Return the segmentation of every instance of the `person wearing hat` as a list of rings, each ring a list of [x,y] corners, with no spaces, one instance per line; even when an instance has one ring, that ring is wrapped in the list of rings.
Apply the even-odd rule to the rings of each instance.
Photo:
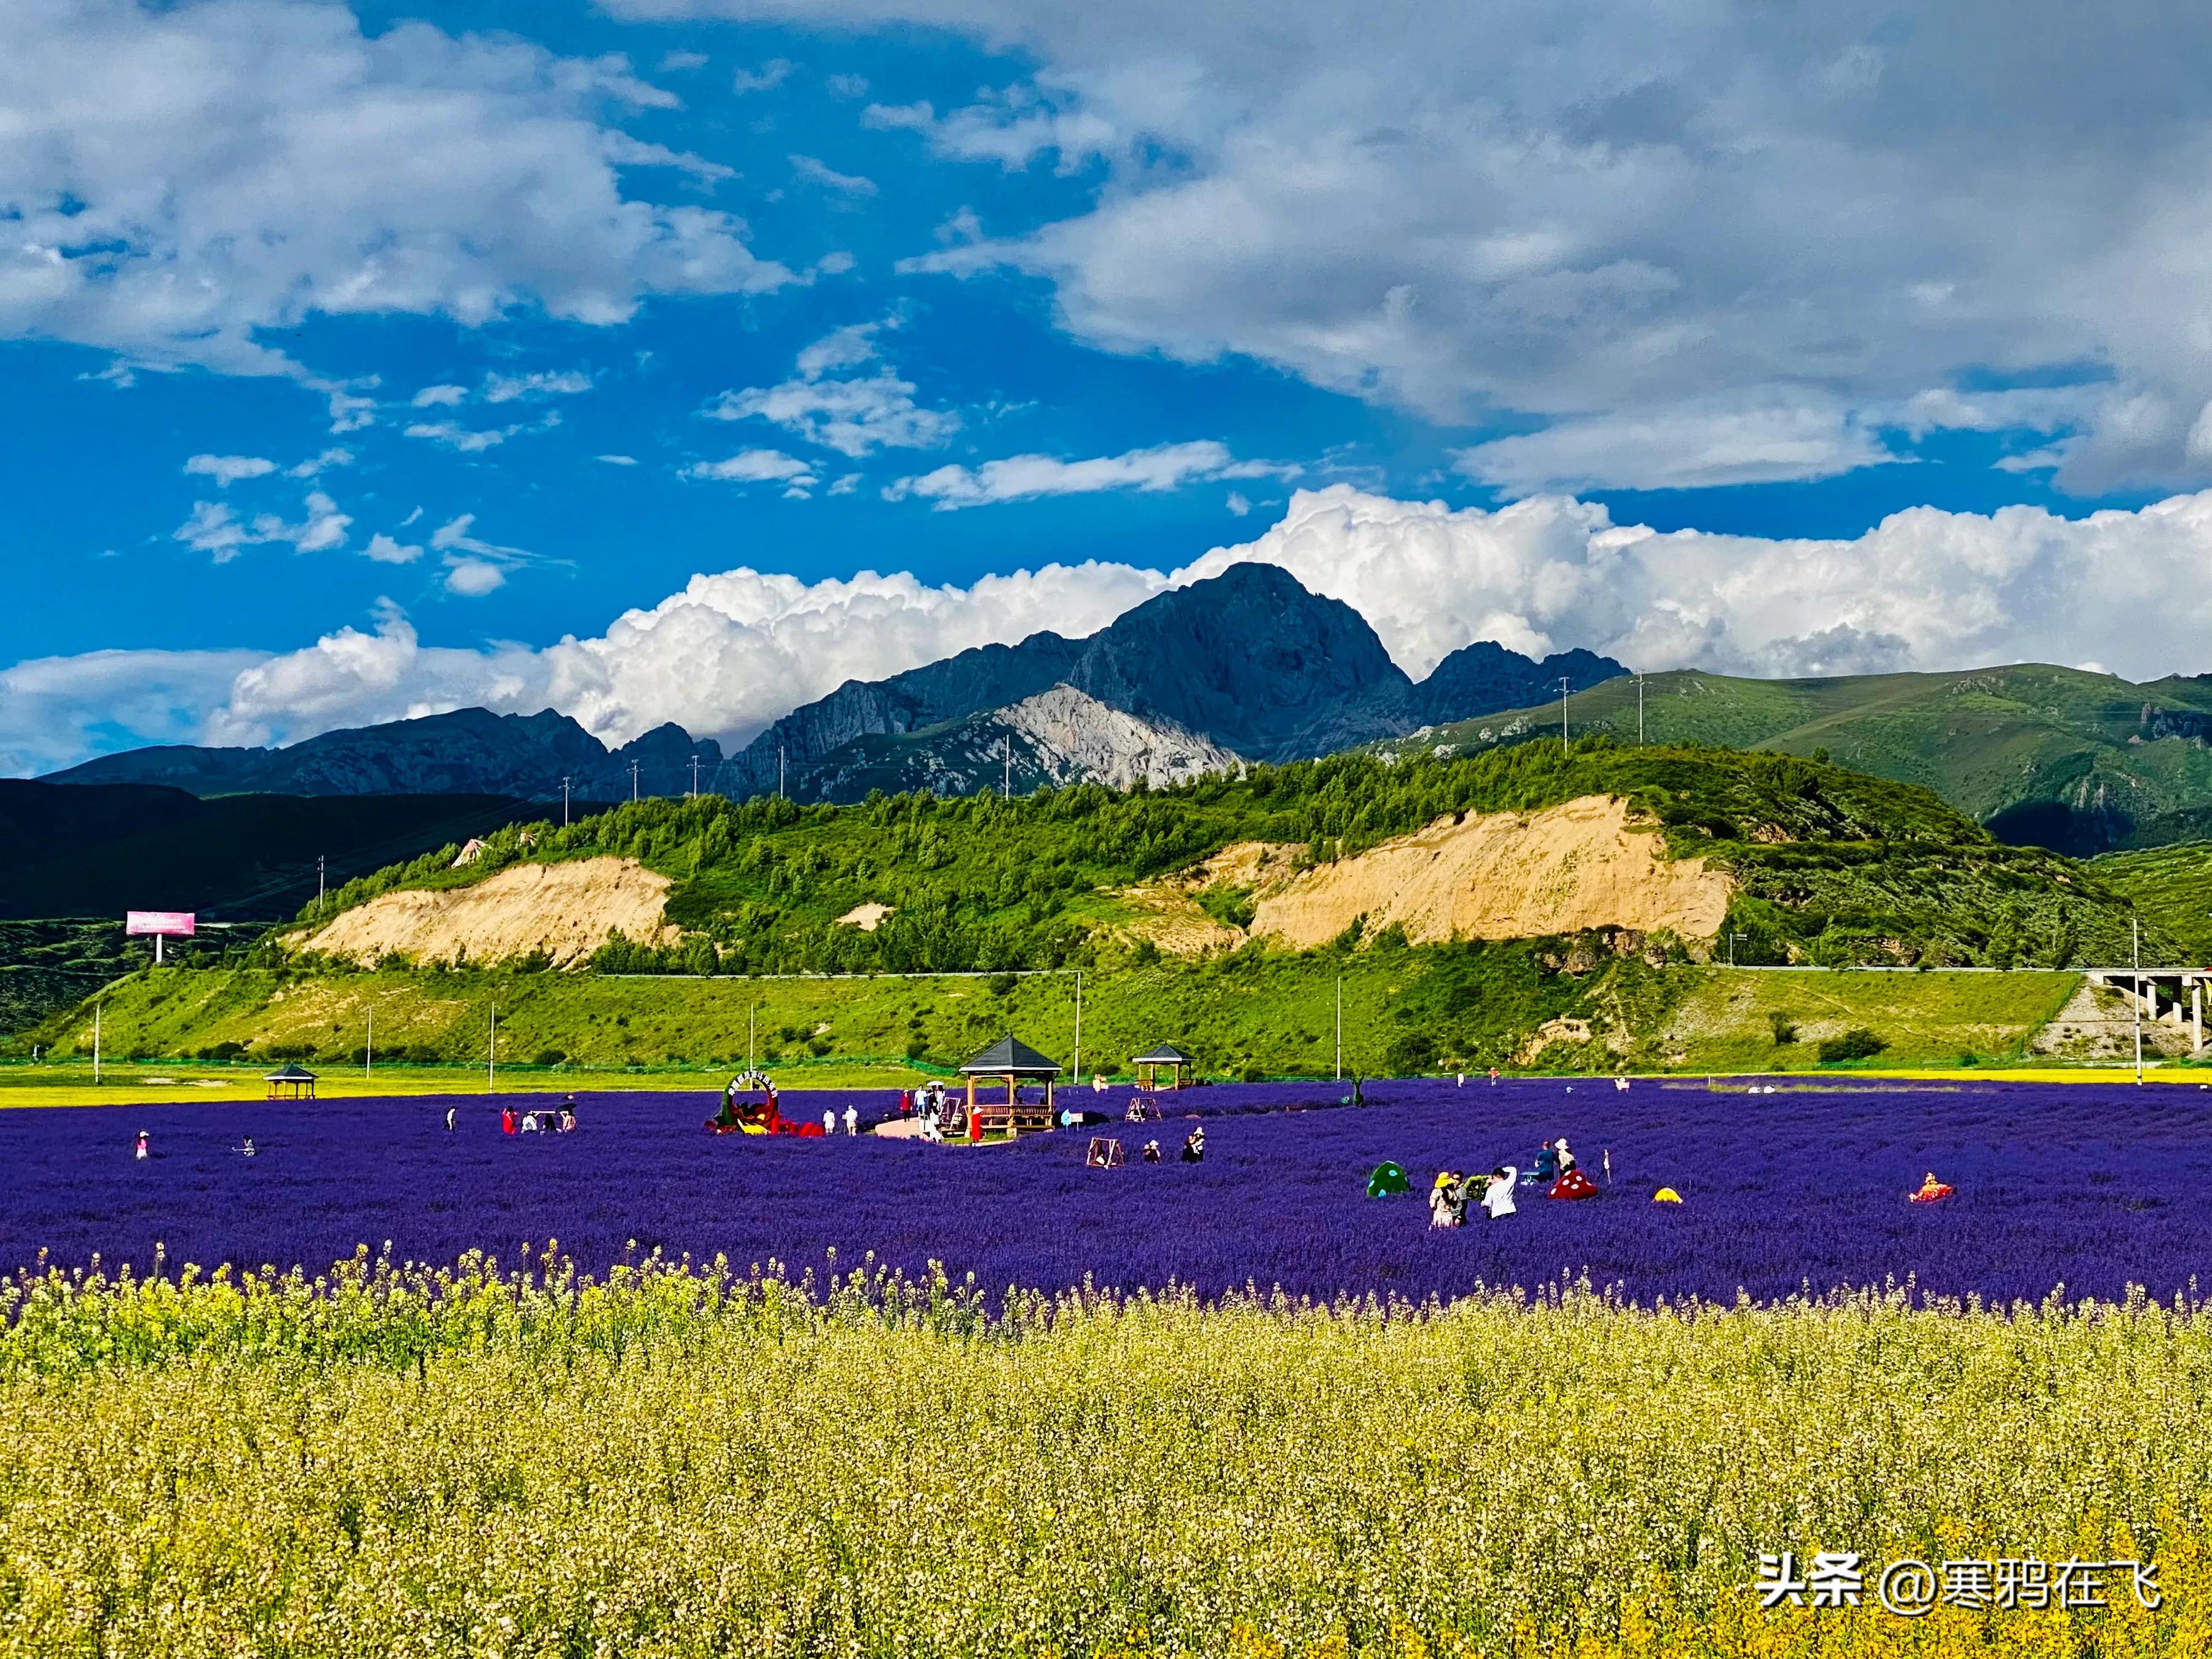
[[[138,1133],[136,1139],[134,1153],[135,1159],[142,1161],[148,1159],[150,1156],[149,1137],[149,1133],[142,1129]]]
[[[1432,1228],[1449,1228],[1461,1225],[1462,1212],[1453,1201],[1462,1179],[1458,1172],[1447,1170],[1437,1173],[1429,1197]]]

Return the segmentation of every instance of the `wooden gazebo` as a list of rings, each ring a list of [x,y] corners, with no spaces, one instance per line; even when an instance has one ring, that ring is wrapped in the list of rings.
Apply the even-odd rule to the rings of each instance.
[[[1139,1089],[1178,1090],[1190,1082],[1194,1062],[1191,1057],[1173,1045],[1162,1042],[1143,1054],[1131,1058]]]
[[[272,1102],[283,1100],[311,1101],[315,1098],[317,1076],[293,1061],[264,1077],[264,1081],[268,1085],[268,1099]]]
[[[969,1117],[973,1134],[1000,1130],[1011,1134],[1024,1129],[1045,1130],[1053,1127],[1053,1085],[1064,1069],[1034,1048],[1009,1035],[959,1067],[965,1079]],[[1045,1097],[1042,1104],[1024,1103],[1018,1098],[1021,1084],[1042,1080]],[[1006,1095],[1003,1102],[979,1099],[978,1085],[1004,1083]]]

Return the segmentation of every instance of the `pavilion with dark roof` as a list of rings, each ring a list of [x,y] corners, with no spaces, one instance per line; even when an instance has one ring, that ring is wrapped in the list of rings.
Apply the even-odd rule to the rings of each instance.
[[[314,1100],[317,1074],[307,1070],[295,1061],[264,1077],[270,1101],[288,1100]]]
[[[1053,1090],[1064,1068],[1010,1034],[959,1067],[965,1079],[969,1120],[978,1133],[1000,1129],[1011,1135],[1024,1129],[1047,1130],[1053,1127]],[[1042,1104],[1022,1102],[1018,1095],[1021,1084],[1042,1080],[1045,1089]],[[980,1100],[977,1085],[1003,1082],[1006,1088],[1004,1102]]]
[[[1139,1089],[1179,1090],[1190,1081],[1194,1065],[1193,1058],[1171,1043],[1161,1043],[1130,1060]]]

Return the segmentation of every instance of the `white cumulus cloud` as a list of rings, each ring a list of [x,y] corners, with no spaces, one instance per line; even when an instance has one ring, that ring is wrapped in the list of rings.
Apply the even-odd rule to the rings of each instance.
[[[1549,453],[1524,444],[1477,462],[1527,488],[1544,480],[1812,476],[1885,453],[1863,436],[1932,386],[1972,406],[1965,430],[2035,429],[2048,410],[1968,390],[2084,380],[2051,452],[2062,487],[2095,493],[2124,481],[2191,488],[2211,477],[2212,357],[2203,288],[2212,232],[2203,181],[2212,153],[2198,66],[2212,55],[2212,10],[2178,0],[2143,0],[2124,28],[2076,0],[1965,0],[1928,16],[1867,0],[1806,8],[1545,0],[1392,9],[1354,21],[1329,0],[1283,0],[1267,7],[1133,0],[1109,8],[1023,0],[599,0],[616,16],[878,31],[952,30],[998,57],[997,83],[957,106],[882,102],[863,116],[955,166],[1097,167],[1103,178],[1065,217],[990,241],[969,238],[913,265],[957,274],[1008,265],[1049,282],[1064,325],[1092,344],[1199,362],[1242,354],[1329,387],[1453,421],[1569,429]],[[1705,404],[1804,412],[1819,431],[1792,440],[1778,414],[1756,434],[1668,416]],[[1607,422],[1624,438],[1616,476],[1597,437]]]
[[[1775,539],[1613,525],[1603,507],[1560,495],[1536,495],[1494,511],[1392,499],[1340,485],[1293,493],[1281,519],[1250,541],[1212,550],[1172,572],[1102,562],[988,575],[969,586],[927,586],[907,573],[814,581],[744,568],[697,576],[659,604],[624,613],[597,637],[474,649],[425,647],[404,617],[388,610],[372,631],[343,627],[304,649],[252,660],[153,652],[52,659],[0,672],[0,753],[57,763],[82,753],[94,729],[127,729],[149,740],[289,741],[329,728],[477,704],[507,713],[561,708],[611,743],[667,720],[734,742],[849,678],[877,679],[984,642],[1016,641],[1042,628],[1080,635],[1153,594],[1250,560],[1273,563],[1364,615],[1402,669],[1420,678],[1452,649],[1486,638],[1531,654],[1587,646],[1647,671],[1681,666],[1766,675],[1949,669],[2021,660],[2098,665],[2134,679],[2205,670],[2212,629],[2212,491],[2070,520],[2024,506],[1980,514],[1912,507],[1852,538]],[[427,538],[456,593],[492,584],[470,561],[504,574],[531,556],[483,540],[465,514]],[[19,685],[39,688],[33,700],[10,702]]]
[[[510,34],[453,36],[425,22],[402,21],[368,35],[349,8],[324,0],[196,0],[153,6],[130,0],[18,0],[0,9],[0,337],[70,340],[156,366],[187,362],[240,373],[298,372],[261,335],[316,314],[441,313],[472,326],[525,307],[587,325],[623,321],[651,295],[761,292],[794,280],[788,269],[753,255],[737,218],[693,199],[665,204],[635,191],[642,166],[696,173],[695,160],[638,145],[608,115],[676,101],[632,75],[623,58],[565,59]],[[354,392],[331,388],[334,429],[369,419]]]

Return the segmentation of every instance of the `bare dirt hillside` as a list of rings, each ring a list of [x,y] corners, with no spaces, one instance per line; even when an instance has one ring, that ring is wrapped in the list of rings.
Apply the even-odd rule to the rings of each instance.
[[[602,857],[560,863],[518,865],[467,887],[444,890],[401,890],[386,893],[345,913],[304,941],[304,948],[367,963],[391,955],[419,963],[462,959],[479,964],[523,957],[543,951],[559,967],[579,964],[618,930],[634,942],[672,944],[677,933],[663,922],[669,879],[626,858]]]
[[[1297,949],[1323,945],[1362,917],[1369,935],[1397,923],[1411,940],[1535,938],[1595,928],[1668,929],[1686,938],[1709,939],[1723,926],[1731,890],[1729,878],[1695,860],[1668,860],[1657,834],[1629,827],[1626,805],[1617,799],[1592,795],[1531,814],[1502,813],[1443,819],[1351,858],[1298,870],[1299,848],[1249,842],[1225,848],[1190,879],[1122,895],[1142,917],[1135,927],[1168,950],[1195,951],[1260,936]],[[1250,894],[1252,920],[1244,930],[1231,929],[1201,908],[1194,895],[1214,887],[1235,888]]]

